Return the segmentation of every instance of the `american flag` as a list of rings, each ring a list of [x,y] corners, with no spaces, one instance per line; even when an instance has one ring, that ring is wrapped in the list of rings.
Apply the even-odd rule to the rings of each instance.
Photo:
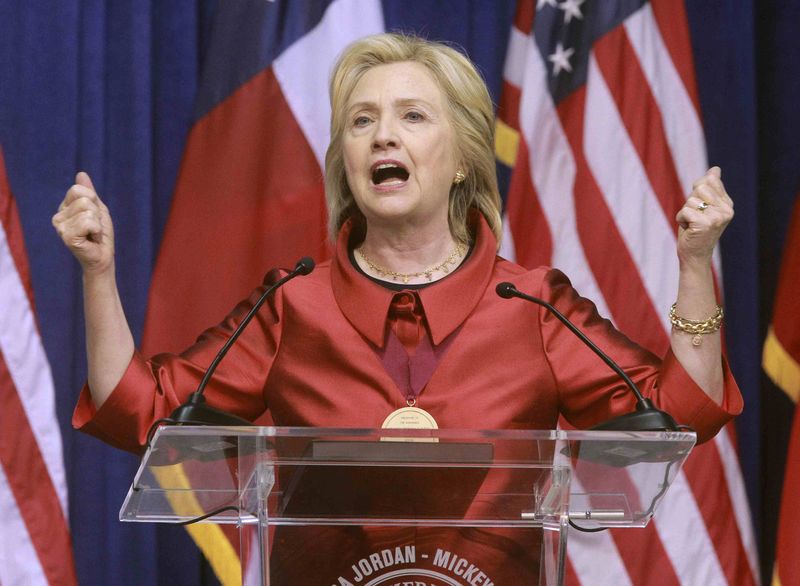
[[[497,128],[497,153],[509,182],[502,254],[526,266],[552,265],[566,272],[579,292],[595,302],[599,310],[631,338],[661,355],[668,349],[670,326],[666,315],[677,294],[676,215],[695,181],[706,172],[707,160],[684,3],[671,0],[520,0],[509,42]],[[615,531],[589,535],[572,533],[569,540],[570,582],[585,584],[759,584],[757,553],[732,427],[724,429],[714,440],[696,449],[670,490],[654,522],[642,531]]]
[[[55,412],[53,380],[36,321],[28,263],[18,211],[7,179],[3,154],[0,148],[0,407],[0,550],[0,584],[65,585],[77,584],[67,517],[67,491],[60,432]]]

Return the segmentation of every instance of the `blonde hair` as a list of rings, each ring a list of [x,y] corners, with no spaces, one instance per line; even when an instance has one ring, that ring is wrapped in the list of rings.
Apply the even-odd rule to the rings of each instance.
[[[450,187],[449,224],[451,233],[458,242],[467,243],[470,239],[467,222],[469,210],[474,207],[483,214],[499,243],[501,235],[501,203],[497,183],[494,149],[494,115],[490,96],[483,80],[469,59],[451,47],[404,34],[386,33],[363,38],[348,46],[338,60],[330,80],[331,120],[331,138],[326,157],[326,194],[329,216],[329,233],[333,240],[344,223],[350,217],[363,220],[349,187],[345,171],[342,139],[346,126],[346,104],[361,78],[371,67],[400,62],[414,62],[425,66],[443,93],[454,132],[455,142],[465,180]]]

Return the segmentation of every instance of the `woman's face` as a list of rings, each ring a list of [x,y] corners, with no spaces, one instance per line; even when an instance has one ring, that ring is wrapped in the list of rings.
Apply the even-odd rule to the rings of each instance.
[[[346,105],[346,126],[343,136],[344,161],[348,183],[358,206],[370,226],[448,229],[448,201],[450,188],[457,168],[453,130],[448,117],[444,96],[434,79],[423,65],[411,61],[377,66],[366,72],[359,81]]]

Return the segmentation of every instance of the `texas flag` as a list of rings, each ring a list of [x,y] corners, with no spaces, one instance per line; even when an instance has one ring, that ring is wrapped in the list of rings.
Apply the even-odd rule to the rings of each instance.
[[[152,282],[143,344],[145,352],[179,350],[185,347],[217,317],[225,315],[238,300],[243,299],[271,266],[293,266],[298,258],[309,255],[319,261],[328,256],[323,177],[324,157],[329,135],[328,79],[335,58],[347,44],[360,37],[384,31],[381,4],[373,0],[297,1],[282,3],[254,0],[221,3],[215,16],[195,110],[195,124],[190,132],[169,217]]]
[[[374,0],[295,0],[284,2],[236,0],[219,4],[214,18],[195,107],[195,121],[189,136],[150,290],[143,345],[144,354],[181,350],[193,342],[196,335],[225,314],[257,285],[269,268],[293,266],[298,258],[309,255],[319,262],[329,256],[323,178],[324,158],[329,136],[328,82],[335,58],[352,40],[385,31],[381,3]],[[190,532],[224,584],[242,584],[236,531],[209,524],[191,526]]]

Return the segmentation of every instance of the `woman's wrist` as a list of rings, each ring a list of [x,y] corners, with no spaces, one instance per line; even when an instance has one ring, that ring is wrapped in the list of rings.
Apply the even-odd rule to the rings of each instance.
[[[686,271],[689,272],[712,273],[712,261],[713,255],[684,255],[678,254],[679,266],[679,270],[682,272]]]
[[[84,287],[92,287],[105,286],[116,283],[115,266],[114,261],[103,267],[96,266],[91,268],[83,267],[82,274],[82,278]]]

